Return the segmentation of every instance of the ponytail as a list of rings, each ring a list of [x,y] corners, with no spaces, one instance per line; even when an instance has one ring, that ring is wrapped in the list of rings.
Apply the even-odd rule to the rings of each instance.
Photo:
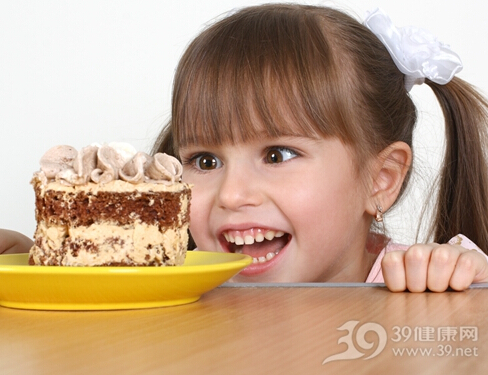
[[[446,85],[439,85],[431,81],[426,80],[438,99],[445,118],[446,134],[446,148],[445,155],[439,178],[439,192],[429,236],[436,242],[441,243],[447,243],[449,239],[460,233],[464,234],[478,245],[484,252],[488,253],[488,167],[486,158],[487,148],[488,102],[474,87],[462,80],[456,77]]]

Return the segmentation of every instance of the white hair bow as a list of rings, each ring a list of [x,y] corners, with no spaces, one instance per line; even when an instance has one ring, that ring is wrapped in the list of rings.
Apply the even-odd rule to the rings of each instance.
[[[379,8],[367,14],[364,24],[368,28],[380,39],[387,49],[399,70],[405,74],[405,86],[408,92],[416,84],[422,84],[425,78],[442,85],[447,83],[463,68],[462,63],[458,55],[451,50],[449,46],[438,41],[437,38],[425,30],[414,27],[408,27],[396,28],[393,24],[391,19]]]

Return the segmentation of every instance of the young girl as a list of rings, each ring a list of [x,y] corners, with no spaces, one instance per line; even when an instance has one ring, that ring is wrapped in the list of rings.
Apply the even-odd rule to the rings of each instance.
[[[369,16],[369,29],[343,13],[329,8],[288,4],[258,6],[240,10],[208,28],[191,43],[181,60],[175,76],[171,120],[155,144],[154,151],[170,153],[180,158],[184,166],[183,180],[193,184],[191,215],[191,235],[199,250],[247,253],[255,262],[236,277],[235,282],[385,282],[392,291],[444,291],[449,287],[461,291],[474,282],[488,282],[488,263],[486,257],[467,237],[484,249],[488,249],[488,201],[487,168],[484,152],[488,104],[472,87],[453,75],[459,70],[458,57],[433,42],[415,45],[413,50],[437,52],[431,57],[399,55],[403,50],[395,36],[401,35],[380,11]],[[438,98],[445,115],[447,140],[445,159],[439,182],[439,197],[431,237],[436,243],[415,245],[409,248],[393,244],[381,233],[383,216],[400,198],[408,182],[412,157],[412,135],[416,120],[416,110],[408,92],[412,84],[424,82],[430,86]]]
[[[446,119],[447,148],[439,184],[439,196],[431,237],[437,243],[468,241],[455,235],[461,232],[484,249],[488,249],[488,202],[487,165],[484,156],[487,102],[470,85],[453,76],[460,68],[457,56],[437,44],[429,45],[429,37],[424,34],[412,35],[412,41],[424,36],[425,42],[412,48],[421,54],[403,55],[397,31],[382,12],[373,13],[367,21],[376,33],[339,11],[322,7],[294,5],[265,5],[240,10],[208,28],[191,43],[182,58],[175,75],[171,121],[153,149],[179,156],[184,164],[183,180],[194,184],[191,217],[191,234],[199,250],[242,252],[252,256],[255,262],[237,277],[236,281],[267,282],[356,282],[384,280],[391,290],[441,291],[450,286],[461,291],[471,283],[488,280],[488,264],[482,252],[472,250],[476,245],[415,245],[406,250],[389,243],[384,236],[371,233],[372,221],[381,222],[383,214],[397,202],[407,185],[412,158],[412,135],[416,120],[416,110],[408,92],[413,84],[424,82],[432,88],[440,103]],[[424,57],[426,49],[437,53],[429,60]],[[384,35],[394,35],[383,44]]]

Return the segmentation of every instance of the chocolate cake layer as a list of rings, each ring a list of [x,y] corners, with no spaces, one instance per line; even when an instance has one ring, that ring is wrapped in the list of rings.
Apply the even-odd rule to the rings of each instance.
[[[150,225],[157,225],[161,227],[177,227],[189,221],[188,212],[184,212],[180,216],[182,196],[190,195],[190,189],[185,189],[180,192],[110,192],[99,191],[95,193],[82,191],[76,192],[70,192],[54,190],[46,190],[42,195],[40,188],[36,188],[36,220],[39,222],[43,221],[54,225],[87,226],[99,222],[106,222],[121,225],[125,225],[137,220]]]

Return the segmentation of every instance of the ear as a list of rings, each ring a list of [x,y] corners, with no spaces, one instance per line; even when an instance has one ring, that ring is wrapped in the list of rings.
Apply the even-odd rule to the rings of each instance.
[[[372,216],[376,215],[378,206],[385,212],[391,207],[396,200],[400,192],[404,180],[411,165],[412,157],[412,150],[405,142],[395,142],[380,152],[372,164],[372,185],[371,192],[366,211]]]

